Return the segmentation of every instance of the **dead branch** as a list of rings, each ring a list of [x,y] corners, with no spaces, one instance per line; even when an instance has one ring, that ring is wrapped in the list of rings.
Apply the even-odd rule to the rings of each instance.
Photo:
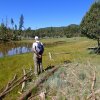
[[[96,79],[96,77],[95,72],[94,72],[92,85],[91,86],[92,95],[92,99],[95,100],[96,98],[95,99],[94,87]]]
[[[16,80],[17,76],[16,74],[15,74],[13,79],[9,82],[8,83],[3,91],[0,95],[0,96],[6,92],[9,88],[10,85]]]
[[[77,76],[73,71],[72,69],[72,74],[74,75],[81,86],[82,86],[82,84],[80,80],[79,80]]]
[[[17,75],[15,74],[13,78],[10,82],[10,85],[12,83],[17,79]]]
[[[23,82],[29,79],[31,76],[29,76],[25,79],[22,79],[30,73],[29,71],[28,73],[27,73],[15,81],[16,76],[15,78],[16,74],[13,79],[9,82],[8,83],[6,87],[2,93],[0,93],[0,99],[4,98],[6,95],[7,94],[11,91],[16,87],[18,86]]]
[[[52,60],[53,60],[52,57],[51,53],[49,51],[49,59]]]
[[[38,95],[39,97],[39,93],[38,93],[34,95],[33,95],[28,98],[28,100],[31,100],[37,97]]]
[[[96,90],[94,93],[95,95],[99,93],[100,93],[100,89]],[[88,99],[92,97],[92,92],[88,97],[87,95],[87,99]]]
[[[91,91],[93,92],[86,98],[88,99],[92,97],[93,100],[96,100],[95,93],[96,95],[98,91],[94,92],[94,88],[96,80],[96,76],[95,71],[92,79]],[[100,91],[99,90],[99,92],[100,92]]]
[[[23,83],[25,81],[30,79],[30,76],[25,79],[23,79],[11,87],[10,85],[10,88],[8,87],[7,91],[3,92],[5,93],[0,94],[0,99],[3,98],[11,91],[16,87]]]
[[[41,100],[45,100],[45,92],[41,92],[39,95],[40,99]]]
[[[52,75],[59,67],[57,66],[55,67],[44,76],[43,77],[42,79],[38,80],[35,81],[37,82],[32,84],[34,85],[30,85],[34,87],[30,87],[25,93],[23,93],[19,99],[19,100],[23,100],[28,99],[28,96],[33,92],[31,91],[37,87],[46,80],[48,79],[48,77]]]
[[[26,83],[25,80],[22,84],[21,92],[23,92],[23,91],[25,87]],[[28,78],[25,76],[26,74],[25,68],[24,70],[23,68],[24,79]]]

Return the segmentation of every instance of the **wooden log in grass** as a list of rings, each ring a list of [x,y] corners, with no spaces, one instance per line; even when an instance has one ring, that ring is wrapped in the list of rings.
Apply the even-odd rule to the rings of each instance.
[[[22,94],[18,100],[25,100],[29,98],[29,95],[33,92],[31,91],[37,87],[46,80],[47,80],[49,76],[50,76],[56,71],[58,71],[56,70],[60,67],[57,66],[53,68],[49,71],[48,72],[45,76],[42,77],[42,79],[35,81],[37,82],[32,84],[34,85],[31,85],[31,86],[26,92]]]
[[[15,81],[16,77],[15,75],[14,78],[9,82],[8,83],[3,91],[3,92],[0,93],[0,100],[1,100],[11,91],[16,87],[23,83],[24,81],[29,80],[31,76],[29,76],[25,79],[23,78],[29,74],[31,73],[29,72],[27,73],[18,79],[16,80]]]
[[[9,82],[8,83],[2,93],[0,93],[0,98],[2,98],[6,91],[8,91],[10,86],[12,85],[17,78],[17,75],[15,74],[12,80]]]

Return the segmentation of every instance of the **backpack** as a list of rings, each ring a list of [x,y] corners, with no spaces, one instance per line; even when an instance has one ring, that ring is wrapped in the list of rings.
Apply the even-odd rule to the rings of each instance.
[[[37,51],[40,55],[43,54],[44,50],[44,48],[43,44],[39,42],[38,44],[37,42]]]

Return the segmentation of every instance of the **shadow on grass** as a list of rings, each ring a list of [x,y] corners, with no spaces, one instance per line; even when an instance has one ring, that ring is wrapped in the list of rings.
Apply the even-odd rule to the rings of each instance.
[[[44,70],[46,71],[50,69],[54,68],[54,66],[49,66]]]

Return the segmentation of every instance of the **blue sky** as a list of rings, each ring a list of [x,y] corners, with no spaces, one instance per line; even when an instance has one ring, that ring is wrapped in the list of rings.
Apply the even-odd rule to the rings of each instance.
[[[72,24],[80,24],[81,20],[86,13],[87,12],[94,1],[95,0],[0,0],[0,23],[2,22],[2,18],[4,22],[6,21],[6,17],[7,15],[8,22],[8,26],[10,26],[11,18],[13,18],[15,24],[19,25],[19,19],[21,14],[23,14],[24,18],[24,25],[26,28],[31,27],[33,29],[47,27],[55,26],[53,27],[66,26]]]

